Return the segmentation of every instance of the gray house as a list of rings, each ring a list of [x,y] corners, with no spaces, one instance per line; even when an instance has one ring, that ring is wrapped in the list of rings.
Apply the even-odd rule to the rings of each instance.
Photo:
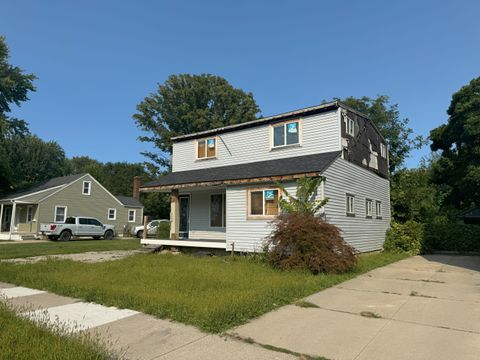
[[[364,115],[338,102],[332,102],[253,121],[173,138],[172,172],[140,187],[141,192],[167,192],[171,194],[171,230],[169,239],[144,239],[142,243],[162,245],[215,248],[248,252],[261,251],[266,237],[271,233],[271,222],[279,213],[278,199],[282,195],[275,183],[281,181],[291,194],[295,194],[298,177],[323,175],[327,182],[318,190],[317,198],[322,199],[326,197],[330,199],[322,211],[327,221],[339,227],[345,240],[359,251],[364,252],[381,249],[390,223],[390,200],[387,143],[373,123]]]
[[[116,233],[121,235],[125,226],[135,226],[142,223],[143,207],[137,198],[114,196],[89,174],[74,175],[54,178],[26,191],[6,195],[0,201],[0,239],[9,239],[13,240],[34,239],[40,237],[40,223],[64,222],[67,216],[87,216],[97,218],[100,222],[114,225]]]

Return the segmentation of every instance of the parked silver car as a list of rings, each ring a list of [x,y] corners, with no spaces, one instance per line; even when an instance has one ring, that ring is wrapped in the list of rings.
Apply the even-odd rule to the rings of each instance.
[[[150,235],[156,235],[158,230],[158,226],[162,223],[169,223],[170,221],[166,219],[159,219],[157,220],[153,220],[148,223],[147,224],[147,234]],[[134,227],[131,231],[131,234],[139,238],[143,238],[144,229],[144,225]]]

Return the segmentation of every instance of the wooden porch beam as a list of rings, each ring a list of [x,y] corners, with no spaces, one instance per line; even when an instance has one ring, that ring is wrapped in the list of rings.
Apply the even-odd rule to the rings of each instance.
[[[179,231],[180,213],[179,206],[180,208],[179,197],[179,193],[178,189],[172,189],[171,192],[171,198],[170,202],[171,206],[170,217],[170,239],[173,240],[178,240],[179,238]]]
[[[164,190],[165,191],[176,189],[181,189],[185,188],[198,187],[217,186],[222,185],[236,185],[256,183],[267,182],[284,181],[295,180],[299,178],[305,177],[311,177],[318,176],[321,174],[318,172],[311,172],[305,173],[279,176],[263,177],[246,179],[232,180],[213,181],[205,182],[195,182],[191,183],[157,186],[144,187],[139,190],[142,192],[155,192]]]

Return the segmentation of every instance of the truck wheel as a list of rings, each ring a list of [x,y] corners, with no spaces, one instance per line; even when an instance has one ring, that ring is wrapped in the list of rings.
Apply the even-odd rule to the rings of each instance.
[[[143,234],[144,232],[145,231],[141,230],[139,231],[138,231],[136,235],[137,235],[137,238],[143,238]]]
[[[113,239],[113,231],[109,230],[107,230],[104,235],[104,239],[109,240]]]
[[[58,236],[53,235],[49,235],[48,238],[50,240],[54,241],[58,239]]]
[[[59,239],[61,241],[70,241],[72,236],[71,232],[67,230],[64,231],[60,234]]]

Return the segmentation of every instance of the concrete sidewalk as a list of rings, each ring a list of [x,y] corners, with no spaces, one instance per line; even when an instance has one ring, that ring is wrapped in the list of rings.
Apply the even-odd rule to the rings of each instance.
[[[480,256],[449,256],[433,255],[413,257],[370,272],[304,299],[317,307],[307,308],[289,305],[263,316],[229,332],[244,338],[251,338],[257,343],[271,345],[300,353],[340,360],[400,360],[451,359],[480,360]]]
[[[58,320],[74,331],[89,331],[98,334],[111,343],[115,350],[124,354],[129,359],[151,360],[156,359],[197,359],[201,360],[230,359],[253,359],[282,360],[297,358],[290,355],[270,350],[229,337],[224,337],[204,333],[193,327],[170,321],[158,319],[132,310],[114,308],[92,303],[83,302],[77,299],[57,295],[39,290],[16,286],[0,282],[0,296],[7,299],[12,306],[25,307],[32,310],[25,313],[31,318],[44,317],[46,311],[52,322]]]

